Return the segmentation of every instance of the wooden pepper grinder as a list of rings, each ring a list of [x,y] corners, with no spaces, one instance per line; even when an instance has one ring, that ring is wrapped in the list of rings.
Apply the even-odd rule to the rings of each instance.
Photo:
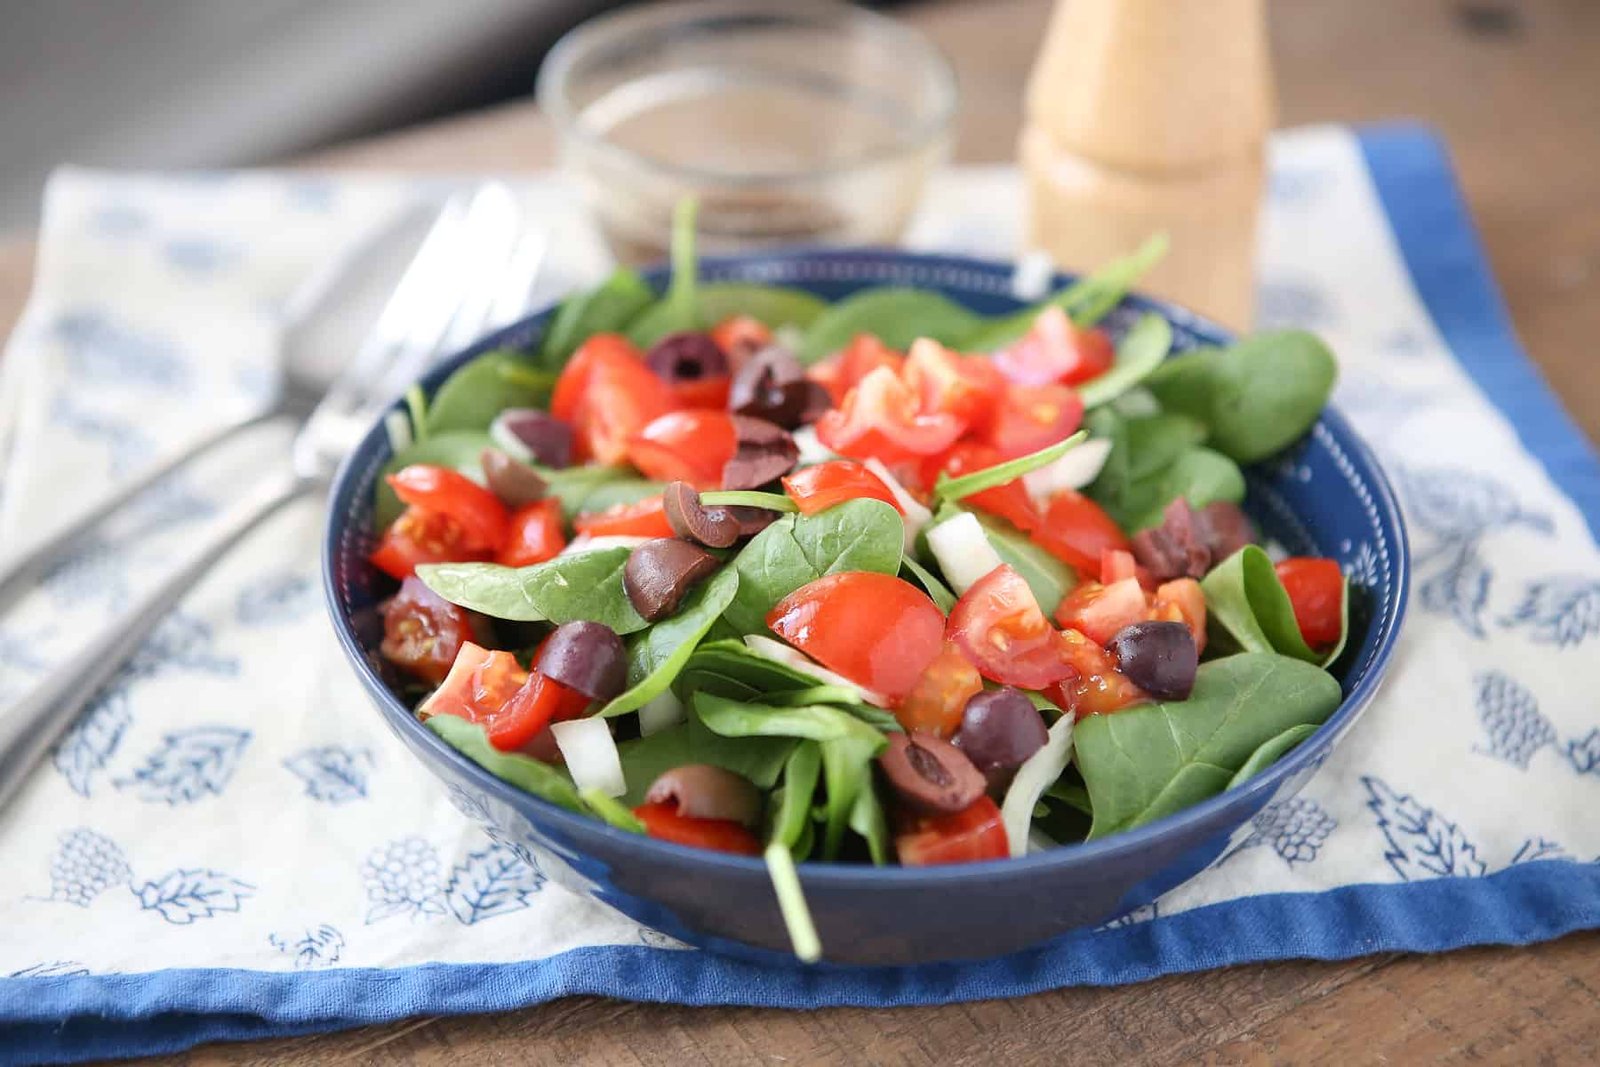
[[[1031,75],[1019,151],[1030,200],[1029,240],[1064,268],[1083,271],[1130,251],[1153,232],[1167,230],[1173,243],[1166,259],[1139,285],[1241,330],[1252,325],[1256,220],[1265,178],[1265,139],[1273,120],[1274,107],[1264,0],[1057,0],[1045,42]]]

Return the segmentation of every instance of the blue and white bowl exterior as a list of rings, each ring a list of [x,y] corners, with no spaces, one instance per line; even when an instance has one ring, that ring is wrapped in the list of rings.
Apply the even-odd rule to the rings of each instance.
[[[1222,853],[1232,834],[1269,803],[1294,796],[1368,706],[1390,663],[1407,600],[1408,549],[1399,506],[1375,459],[1341,416],[1328,409],[1303,440],[1277,458],[1247,472],[1247,507],[1266,536],[1295,553],[1339,559],[1353,581],[1351,642],[1336,667],[1346,698],[1324,727],[1271,768],[1240,787],[1149,825],[1099,841],[1036,853],[1020,859],[926,869],[816,863],[801,864],[801,881],[830,963],[907,964],[990,957],[1035,947],[1073,929],[1105,923],[1142,905],[1201,871]],[[393,586],[370,566],[373,488],[391,449],[381,423],[373,427],[341,470],[332,490],[324,557],[325,591],[337,636],[385,722],[497,841],[531,856],[560,883],[610,904],[645,925],[694,945],[770,959],[788,956],[789,940],[761,860],[696,850],[624,832],[556,807],[499,780],[450,748],[417,720],[386,683],[376,650],[382,632],[374,608]],[[906,285],[934,289],[986,315],[1015,310],[1010,266],[990,262],[880,250],[821,250],[705,261],[702,277],[796,286],[832,301],[873,285]],[[1162,314],[1173,326],[1175,351],[1228,342],[1228,331],[1182,308],[1131,296],[1104,323],[1116,335],[1147,311]],[[550,316],[549,310],[492,335],[439,366],[422,381],[429,393],[458,365],[490,349],[535,344]]]

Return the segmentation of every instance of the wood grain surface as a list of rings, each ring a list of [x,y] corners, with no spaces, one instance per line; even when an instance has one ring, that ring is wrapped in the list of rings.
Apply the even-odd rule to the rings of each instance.
[[[205,1047],[171,1062],[302,1065],[353,1062],[421,1064],[568,1063],[615,1065],[869,1062],[891,1064],[1040,1063],[1127,1064],[1600,1063],[1600,935],[1585,934],[1529,949],[1480,949],[1436,957],[1382,956],[1343,962],[1293,962],[1179,976],[1116,989],[1068,989],[1016,1000],[897,1010],[694,1009],[579,998],[492,1016],[413,1020],[331,1036]],[[1420,117],[1436,125],[1450,142],[1465,191],[1524,343],[1592,438],[1600,435],[1600,380],[1592,355],[1600,325],[1600,7],[1588,0],[1277,0],[1270,6],[1282,125]],[[973,162],[1011,159],[1023,81],[1048,11],[1048,0],[951,0],[905,7],[904,16],[933,35],[955,62],[963,89],[957,157]],[[300,166],[511,173],[552,161],[551,136],[529,103],[518,104],[322,154]],[[26,296],[32,246],[21,238],[0,246],[0,333],[8,330]]]

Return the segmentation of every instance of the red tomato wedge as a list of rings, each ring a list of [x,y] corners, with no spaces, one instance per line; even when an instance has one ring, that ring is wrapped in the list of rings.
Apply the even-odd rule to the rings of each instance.
[[[1195,640],[1197,651],[1204,653],[1207,634],[1207,609],[1203,591],[1198,581],[1192,578],[1180,578],[1157,586],[1154,595],[1154,602],[1151,613],[1152,618],[1184,622],[1189,628]]]
[[[1078,384],[1103,374],[1112,365],[1114,353],[1109,337],[1097,329],[1079,330],[1060,307],[1052,306],[1039,314],[1028,334],[1013,344],[993,353],[993,363],[1008,381],[1020,386],[1035,386],[1053,383]]]
[[[636,348],[618,334],[600,334],[590,338],[576,351],[557,381],[551,403],[551,414],[575,426],[576,457],[614,465],[626,460],[629,442],[655,419],[679,406],[671,388],[644,365]]]
[[[902,378],[915,394],[924,413],[942,413],[954,416],[969,426],[975,426],[987,419],[1003,387],[998,375],[987,360],[962,356],[929,339],[919,339],[911,346],[901,373]]]
[[[897,704],[911,692],[944,645],[945,618],[927,594],[899,578],[874,572],[839,572],[807,583],[783,598],[766,617],[767,625],[780,637],[831,670]]]
[[[906,698],[894,709],[895,718],[907,732],[921,731],[943,738],[950,738],[959,727],[968,700],[983,689],[983,681],[976,668],[956,644],[947,640],[939,653],[928,666]]]
[[[666,516],[663,497],[658,494],[631,504],[618,504],[599,512],[580,514],[573,522],[577,532],[591,537],[608,536],[633,536],[649,538],[673,537],[675,534]]]
[[[423,563],[486,561],[492,553],[487,550],[466,547],[467,538],[460,526],[449,516],[413,506],[408,508],[384,531],[369,558],[373,564],[394,578],[404,579],[414,575],[416,566]]]
[[[596,367],[603,363],[630,361],[642,366],[642,352],[621,334],[607,333],[593,335],[574,352],[561,372],[553,389],[550,405],[550,414],[563,422],[576,423],[585,405],[585,395],[589,381]]]
[[[1019,478],[998,486],[967,496],[962,503],[1007,520],[1024,532],[1032,531],[1042,521],[1039,511]],[[941,471],[953,478],[997,465],[1002,461],[998,451],[989,446],[970,441],[961,441],[945,454],[924,463],[922,473],[925,485],[932,490]]]
[[[740,854],[758,855],[762,852],[760,842],[750,830],[731,820],[693,818],[680,814],[675,803],[647,803],[633,809],[633,813],[644,825],[649,836],[687,846]]]
[[[1008,839],[999,808],[991,798],[984,796],[960,812],[920,818],[894,839],[899,860],[904,866],[929,866],[1006,858],[1010,853]]]
[[[1083,582],[1062,600],[1055,613],[1055,621],[1065,629],[1078,631],[1103,647],[1124,627],[1147,619],[1149,610],[1146,594],[1136,578],[1128,577],[1107,585],[1091,581]]]
[[[860,462],[839,459],[804,468],[782,478],[783,486],[802,514],[809,516],[828,509],[847,500],[861,498],[877,499],[893,505],[897,511],[902,509],[885,483]]]
[[[1336,561],[1324,558],[1294,557],[1279,562],[1274,569],[1289,596],[1296,621],[1304,641],[1314,649],[1325,649],[1336,643],[1342,631],[1343,576]]]
[[[507,509],[494,494],[457,471],[446,467],[414,463],[387,477],[387,481],[402,502],[450,518],[461,532],[461,546],[471,551],[495,551],[504,540],[508,526]]]
[[[691,380],[681,380],[672,384],[670,388],[678,405],[685,408],[700,408],[723,409],[727,406],[731,389],[731,375],[717,375]]]
[[[835,452],[856,458],[876,457],[888,464],[946,451],[964,431],[966,423],[947,413],[921,414],[917,396],[893,371],[881,366],[867,375],[846,396],[841,407],[826,411],[816,424],[818,441]]]
[[[463,643],[444,681],[417,709],[418,716],[423,719],[440,714],[451,714],[483,725],[505,705],[528,678],[528,672],[522,669],[511,652],[487,650],[470,641]]]
[[[537,756],[539,751],[534,743],[551,723],[581,717],[590,705],[588,698],[535,670],[496,713],[489,716],[486,725],[486,733],[492,745],[501,751],[522,752]]]
[[[839,355],[840,380],[845,389],[852,388],[873,371],[881,367],[887,368],[898,375],[904,366],[905,356],[890,347],[873,335],[863,333],[855,336]]]
[[[751,355],[774,342],[773,332],[762,321],[746,315],[735,315],[720,322],[710,330],[710,337],[726,356],[733,371],[737,372]]]
[[[463,645],[476,637],[473,617],[467,610],[443,600],[415,576],[403,579],[400,591],[381,608],[385,633],[379,649],[383,657],[402,670],[434,685],[444,680]]]
[[[505,566],[520,567],[543,562],[555,557],[567,545],[563,531],[561,507],[559,499],[549,498],[519,508],[511,514],[508,533],[496,558],[497,562]]]
[[[1083,418],[1083,404],[1075,390],[1061,385],[1050,384],[1030,387],[1013,385],[1004,390],[983,436],[1000,454],[1002,459],[1012,459],[1035,452],[1065,438],[1077,430]]]
[[[1112,548],[1107,548],[1101,551],[1099,573],[1100,581],[1107,584],[1129,577],[1135,578],[1145,590],[1153,590],[1156,584],[1150,571],[1138,563],[1131,552]]]
[[[962,595],[951,611],[948,623],[948,635],[972,661],[984,678],[1003,684],[1038,690],[1069,675],[1071,668],[1063,656],[1061,634],[1049,624],[1025,580],[1009,565],[1001,565],[988,573]]]
[[[648,477],[660,481],[686,481],[703,492],[721,487],[723,467],[737,452],[737,433],[731,416],[724,410],[694,409],[670,412],[655,419],[642,429],[628,444],[627,455],[630,462]]]
[[[1085,576],[1093,578],[1099,577],[1103,554],[1108,550],[1131,553],[1131,543],[1115,521],[1093,500],[1074,490],[1064,490],[1050,499],[1038,528],[1031,532],[1031,540]]]
[[[1066,678],[1045,690],[1045,696],[1066,712],[1080,718],[1086,715],[1108,713],[1146,701],[1147,695],[1116,668],[1110,654],[1083,634],[1070,630],[1063,633],[1066,656],[1073,667],[1072,673]]]

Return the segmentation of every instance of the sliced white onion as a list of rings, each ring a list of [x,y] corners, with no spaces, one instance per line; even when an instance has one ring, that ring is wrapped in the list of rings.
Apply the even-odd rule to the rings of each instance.
[[[809,674],[822,684],[839,686],[855,692],[863,702],[879,707],[888,707],[889,701],[882,695],[827,669],[802,653],[779,641],[760,635],[745,635],[743,640],[748,649],[759,656]]]
[[[1049,728],[1046,743],[1019,767],[1001,805],[1002,821],[1006,830],[1011,856],[1018,857],[1027,853],[1030,837],[1029,832],[1034,809],[1043,793],[1057,780],[1067,767],[1071,756],[1073,720],[1072,715],[1064,715]]]
[[[611,797],[622,796],[627,790],[617,748],[607,719],[597,716],[552,723],[550,729],[574,783],[580,792],[589,789],[597,789]]]
[[[931,511],[910,495],[883,463],[876,456],[864,460],[864,466],[885,484],[901,510],[904,522],[904,551],[909,554],[913,551],[917,535],[932,518]]]
[[[641,735],[648,736],[662,731],[685,721],[686,716],[684,704],[668,689],[640,707],[638,714]]]
[[[385,430],[390,444],[391,452],[396,454],[410,447],[414,441],[410,417],[406,411],[394,410],[387,413],[384,419]]]
[[[1264,542],[1263,548],[1270,560],[1275,564],[1280,563],[1289,558],[1291,554],[1283,544],[1275,539],[1269,539]]]
[[[1018,259],[1011,281],[1011,293],[1014,298],[1025,303],[1035,302],[1043,298],[1049,290],[1054,270],[1053,262],[1047,253],[1037,250],[1026,253]]]
[[[627,535],[609,535],[591,536],[580,534],[565,546],[559,554],[565,556],[606,549],[624,547],[631,549],[647,542],[650,538]]]
[[[946,580],[959,597],[1002,563],[975,516],[967,511],[928,529],[928,544]]]
[[[1082,489],[1092,483],[1106,463],[1112,448],[1112,441],[1107,438],[1090,438],[1069,450],[1051,462],[1022,475],[1024,487],[1036,503],[1042,503],[1061,491]]]
[[[791,432],[791,437],[798,449],[797,466],[803,467],[817,465],[837,458],[836,454],[821,443],[812,425],[804,425]]]
[[[776,328],[773,332],[773,342],[792,351],[796,351],[803,345],[804,332],[796,323],[784,323]]]
[[[493,443],[504,452],[513,458],[525,463],[534,463],[535,456],[525,443],[507,427],[505,413],[503,412],[494,418],[489,427],[488,434]]]

